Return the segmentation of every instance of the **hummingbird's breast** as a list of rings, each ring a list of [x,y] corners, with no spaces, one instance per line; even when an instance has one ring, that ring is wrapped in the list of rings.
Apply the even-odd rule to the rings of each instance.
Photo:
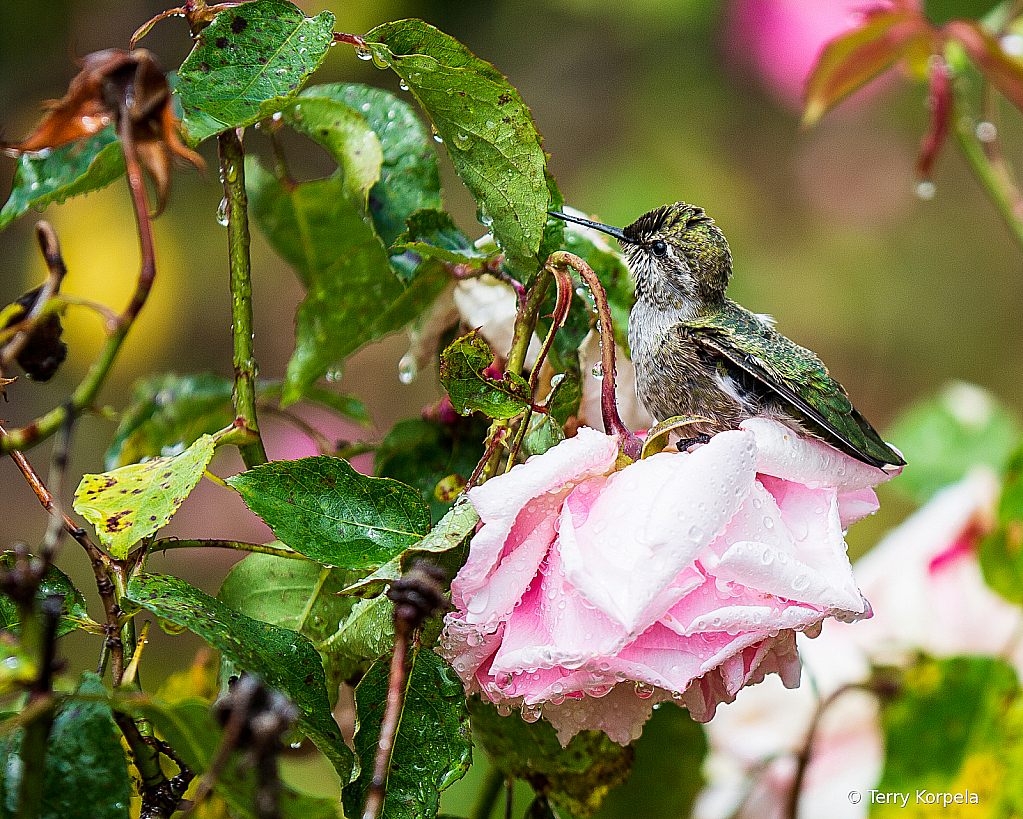
[[[736,428],[741,421],[757,413],[757,407],[750,406],[740,385],[712,359],[707,357],[688,335],[681,315],[672,315],[666,311],[644,310],[638,302],[630,316],[629,343],[636,374],[637,397],[658,422],[674,416],[699,416],[708,420],[690,427],[694,434],[712,434],[720,430]]]

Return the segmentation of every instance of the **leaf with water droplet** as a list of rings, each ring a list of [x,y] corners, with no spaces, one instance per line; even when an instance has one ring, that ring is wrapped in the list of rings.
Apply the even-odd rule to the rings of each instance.
[[[117,179],[124,173],[124,160],[120,145],[111,126],[88,138],[52,150],[44,156],[40,154],[23,154],[18,159],[10,196],[0,212],[0,230],[31,209],[41,211],[54,201],[61,203],[71,197],[103,188]]]
[[[177,578],[153,574],[142,574],[132,578],[127,585],[126,598],[160,617],[185,627],[205,640],[239,668],[257,675],[268,685],[287,694],[299,711],[298,724],[332,763],[343,781],[348,781],[353,765],[352,757],[331,714],[320,658],[310,641],[299,633],[256,620],[241,613]]]
[[[46,744],[44,770],[38,780],[42,788],[42,804],[38,816],[42,819],[92,819],[97,816],[112,819],[129,819],[132,793],[126,758],[120,742],[121,735],[114,722],[105,687],[96,675],[86,672],[76,692],[63,701],[54,719]],[[23,773],[20,757],[24,731],[20,729],[0,739],[0,769],[6,774],[0,778],[0,805],[17,806]],[[4,816],[15,816],[15,811],[5,811]]]
[[[95,526],[101,541],[115,558],[125,558],[141,540],[157,531],[169,521],[200,479],[214,452],[215,445],[213,437],[204,434],[185,450],[174,457],[157,457],[140,464],[131,464],[104,473],[84,475],[75,493],[73,508]]]
[[[315,562],[260,554],[251,554],[231,568],[216,597],[235,610],[261,621],[296,631],[310,639],[320,653],[326,676],[327,690],[333,707],[337,695],[338,685],[356,674],[360,660],[366,667],[376,656],[352,658],[343,644],[335,644],[328,650],[323,645],[350,615],[358,599],[339,595],[342,590],[361,577],[362,573],[324,567]]]
[[[476,200],[493,218],[491,228],[517,277],[531,278],[546,257],[540,256],[551,198],[545,175],[546,157],[530,113],[515,88],[493,66],[475,56],[459,42],[421,20],[402,20],[377,27],[363,38],[375,57],[389,65],[408,85],[448,147],[453,166]]]
[[[483,418],[475,418],[463,424],[452,425],[420,418],[401,420],[389,431],[377,449],[374,461],[374,473],[401,481],[418,489],[430,507],[433,519],[438,520],[450,509],[451,503],[438,500],[435,495],[435,489],[439,481],[452,474],[458,474],[467,479],[484,453],[484,443],[487,426]]]
[[[453,264],[465,264],[475,268],[481,267],[493,255],[479,251],[463,232],[457,228],[451,216],[445,211],[432,209],[417,211],[408,218],[406,231],[398,236],[390,250],[391,253],[412,251],[420,256],[435,258]]]
[[[240,493],[247,506],[262,518],[284,544],[318,562],[348,569],[376,568],[420,540],[430,529],[430,514],[418,491],[393,479],[368,477],[357,472],[344,460],[327,456],[317,456],[290,461],[280,461],[261,465],[228,479],[228,483]]]
[[[440,379],[456,412],[465,415],[478,410],[493,419],[516,417],[532,403],[529,385],[518,373],[507,373],[501,378],[492,377],[484,372],[494,361],[494,356],[489,346],[476,329],[468,334],[455,340],[440,355]]]
[[[390,245],[405,228],[406,219],[420,209],[439,208],[441,204],[439,166],[434,145],[420,119],[407,102],[382,89],[354,83],[311,86],[302,92],[300,99],[325,97],[346,104],[361,115],[380,141],[382,152],[382,164],[379,171],[379,180],[370,190],[369,213],[377,233],[385,245]]]
[[[36,600],[41,600],[47,596],[55,594],[63,596],[61,615],[55,636],[61,637],[82,625],[93,623],[88,615],[84,597],[80,591],[76,589],[68,576],[55,566],[49,565],[35,593]],[[3,595],[0,599],[0,628],[17,634],[20,630],[21,609],[9,596]],[[11,571],[15,567],[17,560],[14,552],[7,552],[0,555],[0,571]]]
[[[225,130],[250,125],[285,108],[326,55],[333,38],[334,15],[327,11],[308,19],[301,10],[287,0],[257,0],[221,12],[196,38],[194,47],[179,69],[177,90],[183,109],[182,125],[188,140],[193,146],[204,139]]]
[[[440,793],[464,775],[472,761],[469,719],[461,682],[447,664],[429,649],[415,647],[407,662],[409,670],[400,719],[391,754],[386,796],[382,816],[436,816]],[[360,777],[344,788],[342,797],[345,816],[358,816],[363,806],[373,773],[373,766],[387,697],[390,660],[385,658],[373,665],[356,689],[355,694],[359,728],[354,739],[355,750],[362,764]]]

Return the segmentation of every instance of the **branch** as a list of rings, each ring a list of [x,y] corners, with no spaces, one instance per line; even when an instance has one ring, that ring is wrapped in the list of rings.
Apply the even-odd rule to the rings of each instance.
[[[117,131],[124,156],[126,174],[138,230],[141,262],[135,289],[127,307],[109,326],[109,335],[101,352],[66,404],[55,408],[34,421],[18,429],[0,436],[0,452],[9,453],[14,450],[26,450],[55,433],[67,420],[70,415],[77,416],[91,407],[108,374],[130,328],[148,298],[156,273],[154,241],[142,174],[132,132],[132,124],[125,100],[121,100],[117,124]]]
[[[234,129],[219,133],[218,140],[221,169],[228,215],[228,235],[233,327],[235,388],[234,393],[237,423],[248,434],[249,442],[239,445],[239,451],[247,468],[266,463],[268,459],[259,432],[256,410],[256,375],[257,369],[253,348],[253,322],[251,272],[249,249],[250,240],[244,174],[244,151],[240,137]]]
[[[596,274],[581,258],[565,251],[557,251],[549,257],[547,264],[550,269],[566,266],[575,270],[590,289],[596,307],[601,351],[601,407],[605,432],[619,438],[621,452],[634,460],[640,456],[642,443],[623,423],[618,413],[616,401],[616,378],[615,345],[612,320],[606,294]]]

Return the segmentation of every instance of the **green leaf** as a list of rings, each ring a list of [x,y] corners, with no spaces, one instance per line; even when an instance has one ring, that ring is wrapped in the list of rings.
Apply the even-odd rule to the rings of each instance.
[[[896,9],[873,12],[866,15],[862,24],[828,42],[821,53],[806,83],[803,121],[805,125],[815,124],[825,113],[850,94],[884,72],[915,47],[926,43],[931,35],[931,28],[923,14],[915,9]]]
[[[907,492],[917,503],[922,503],[941,488],[960,479],[975,465],[988,464],[998,471],[1003,469],[1020,438],[1021,430],[1018,418],[980,387],[962,382],[952,382],[944,387],[937,397],[923,400],[908,409],[889,430],[887,438],[897,443],[908,463],[898,480],[892,486],[893,490]]]
[[[233,609],[255,619],[298,632],[308,638],[320,651],[326,678],[327,691],[332,703],[336,698],[338,686],[355,672],[355,664],[348,662],[340,648],[328,654],[322,650],[322,643],[337,632],[340,623],[346,620],[357,602],[355,598],[340,595],[343,589],[359,578],[360,574],[324,567],[310,561],[280,558],[272,555],[251,554],[234,566],[225,578],[217,597]]]
[[[559,423],[550,415],[535,413],[530,419],[526,434],[523,440],[522,450],[524,455],[528,457],[544,453],[565,439],[564,431]]]
[[[352,773],[352,757],[331,714],[323,668],[318,654],[308,639],[301,634],[250,618],[177,578],[152,574],[142,574],[130,579],[126,597],[159,617],[187,628],[205,640],[239,668],[259,676],[266,684],[287,694],[299,711],[298,724],[332,763],[345,783]]]
[[[96,674],[85,673],[76,695],[67,698],[56,715],[47,744],[43,782],[43,796],[39,819],[128,819],[131,799],[131,781],[118,730],[106,699],[107,692]],[[0,810],[4,816],[15,816],[22,773],[20,754],[23,730],[0,739]]]
[[[594,813],[610,790],[626,780],[634,756],[633,746],[622,747],[598,731],[584,731],[575,735],[563,749],[553,727],[547,721],[525,722],[517,712],[505,717],[500,716],[495,706],[474,696],[468,700],[474,736],[486,750],[493,764],[505,774],[528,780],[538,793],[543,793],[573,816],[584,819]]]
[[[59,637],[77,629],[79,624],[91,622],[87,610],[84,596],[74,587],[70,578],[55,566],[50,564],[36,592],[36,599],[41,600],[49,595],[56,594],[63,596],[62,615],[55,635]],[[20,629],[20,610],[18,605],[6,595],[0,595],[0,629],[18,633]],[[0,555],[0,571],[9,571],[16,566],[16,555],[10,551]]]
[[[339,625],[336,632],[318,645],[320,651],[331,657],[331,661],[337,664],[339,676],[346,680],[352,680],[357,674],[361,679],[368,665],[392,649],[394,642],[394,603],[382,594],[372,599],[357,599],[349,614]]]
[[[41,210],[54,201],[61,203],[71,197],[100,189],[114,181],[124,173],[124,158],[113,125],[90,137],[52,150],[44,155],[39,153],[21,155],[16,166],[11,194],[0,212],[0,230],[32,208]]]
[[[409,217],[406,231],[395,240],[392,251],[412,251],[421,256],[436,258],[452,264],[466,264],[478,269],[491,255],[478,251],[465,235],[455,225],[450,215],[442,210],[420,210]]]
[[[551,198],[545,177],[546,157],[530,113],[516,90],[493,66],[476,57],[456,40],[420,20],[406,20],[380,25],[364,37],[375,59],[391,68],[405,81],[443,139],[455,169],[476,200],[482,222],[491,228],[510,265],[522,280],[531,277],[542,264],[539,254]]]
[[[413,281],[404,284],[391,269],[384,246],[363,217],[359,205],[346,197],[344,180],[338,177],[312,181],[287,188],[255,162],[249,162],[246,170],[253,217],[277,251],[296,267],[309,291],[299,308],[296,323],[296,349],[289,364],[282,406],[300,399],[328,370],[367,343],[400,329],[433,301],[446,285],[449,277],[441,264],[421,264]]]
[[[418,489],[429,506],[433,520],[440,520],[451,506],[451,502],[437,499],[434,489],[442,479],[454,473],[467,480],[486,450],[482,442],[486,433],[486,420],[478,417],[456,425],[448,425],[420,418],[409,419],[397,422],[377,448],[373,472],[379,476],[393,478]]]
[[[471,743],[468,718],[461,682],[443,660],[429,650],[417,648],[410,652],[408,679],[398,728],[391,754],[386,796],[381,814],[382,819],[391,819],[436,816],[440,793],[463,776],[471,763]],[[361,776],[343,789],[343,805],[347,816],[359,816],[373,773],[373,765],[387,696],[390,661],[386,658],[376,662],[357,687],[355,693],[359,727],[355,737],[355,748],[362,764]]]
[[[348,587],[346,593],[366,597],[382,594],[389,582],[399,577],[420,557],[427,555],[432,562],[448,571],[452,577],[465,561],[468,536],[473,532],[480,519],[478,513],[463,494],[452,506],[444,516],[430,531],[419,544],[397,556],[374,572]]]
[[[238,491],[249,508],[263,519],[281,541],[293,549],[321,563],[348,569],[376,568],[408,547],[418,543],[430,528],[429,510],[416,490],[394,480],[361,475],[343,460],[326,456],[317,456],[291,461],[281,461],[261,465],[228,479],[228,483]]]
[[[222,12],[197,37],[193,49],[180,67],[177,91],[181,100],[183,112],[182,124],[189,142],[193,145],[224,130],[250,125],[284,108],[322,61],[332,41],[334,16],[326,10],[314,18],[306,18],[299,8],[285,0],[257,0]]]
[[[215,442],[211,436],[203,435],[182,453],[171,458],[164,457],[154,458],[144,463],[128,465],[102,474],[85,474],[76,491],[73,508],[95,526],[101,540],[115,558],[125,558],[140,540],[154,533],[167,523],[200,479],[214,452]]]
[[[709,746],[703,726],[693,720],[687,710],[667,703],[655,710],[643,728],[642,736],[634,743],[635,759],[625,784],[610,791],[595,814],[596,819],[629,819],[636,816],[663,817],[687,817],[692,815],[693,802],[704,783],[702,767]]]
[[[980,804],[984,815],[1006,817],[1018,815],[1023,808],[1023,759],[1019,752],[1023,720],[1023,704],[1015,672],[1001,660],[975,657],[960,657],[941,661],[924,659],[906,674],[898,695],[882,712],[886,756],[884,771],[876,790],[883,792],[908,792],[913,805],[930,805],[929,812],[963,810],[962,815],[972,815],[971,809],[955,808],[956,802],[942,803],[942,794],[962,794],[962,804]],[[901,803],[872,805],[871,816],[892,818],[906,815]]]
[[[105,457],[106,469],[137,463],[146,457],[175,455],[185,446],[189,446],[203,434],[211,434],[231,424],[235,415],[232,403],[233,381],[211,373],[184,375],[167,373],[148,377],[137,382]]]
[[[573,371],[557,375],[552,380],[552,390],[545,400],[544,405],[549,413],[561,426],[565,425],[570,417],[578,413],[582,395],[581,379],[579,373]]]
[[[455,340],[440,355],[440,379],[456,412],[465,415],[479,410],[492,419],[512,418],[524,411],[531,402],[531,395],[528,383],[516,373],[507,373],[500,380],[485,374],[484,370],[493,363],[494,356],[486,342],[479,334],[477,329]]]
[[[140,694],[126,696],[116,702],[116,707],[136,717],[148,720],[186,765],[197,775],[205,773],[210,767],[222,738],[222,729],[210,710],[208,702],[192,697],[172,704]],[[258,785],[258,772],[235,755],[218,775],[214,787],[214,793],[226,802],[233,814],[245,819],[258,819],[259,815],[255,807],[255,795]],[[283,783],[278,805],[281,819],[337,819],[336,799],[312,796],[299,792]]]
[[[384,90],[360,84],[330,84],[306,88],[299,97],[324,97],[341,102],[360,113],[379,140],[382,151],[382,163],[379,173],[379,180],[370,190],[369,211],[377,233],[385,245],[391,244],[404,229],[406,220],[419,209],[439,208],[441,204],[439,168],[432,140],[411,107],[401,99]]]
[[[360,213],[365,213],[369,189],[379,181],[383,156],[380,140],[361,114],[345,103],[328,97],[300,95],[284,112],[284,118],[294,129],[322,145],[332,156],[339,166],[335,176],[343,181],[346,198],[360,206]]]

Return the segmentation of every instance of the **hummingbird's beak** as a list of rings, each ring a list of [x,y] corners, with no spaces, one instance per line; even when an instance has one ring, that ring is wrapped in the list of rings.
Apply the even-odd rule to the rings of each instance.
[[[548,211],[548,215],[565,221],[574,223],[600,231],[613,237],[624,243],[632,243],[625,235],[622,229],[595,222],[560,212]]]

